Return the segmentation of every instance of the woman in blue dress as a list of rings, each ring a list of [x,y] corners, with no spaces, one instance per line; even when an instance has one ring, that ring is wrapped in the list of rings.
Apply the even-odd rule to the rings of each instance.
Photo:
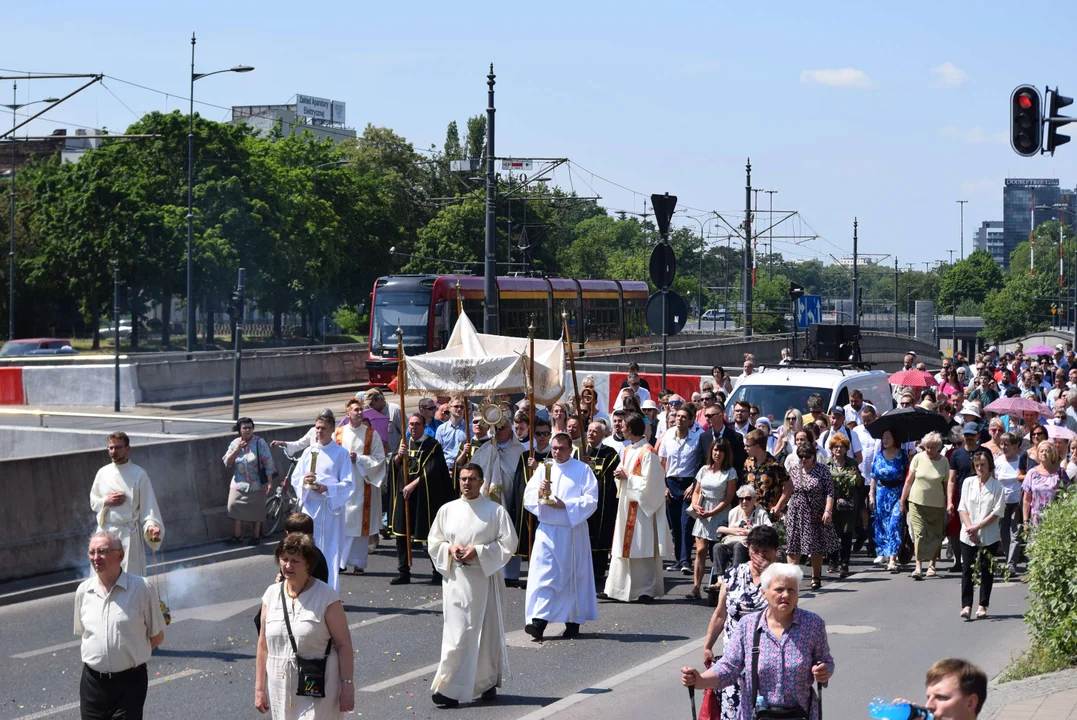
[[[885,562],[891,573],[899,572],[897,560],[903,537],[903,520],[900,504],[900,498],[908,465],[906,455],[891,430],[885,430],[881,439],[881,451],[876,453],[872,464],[869,502],[875,513],[874,526],[875,539],[878,555],[874,562],[879,565]]]

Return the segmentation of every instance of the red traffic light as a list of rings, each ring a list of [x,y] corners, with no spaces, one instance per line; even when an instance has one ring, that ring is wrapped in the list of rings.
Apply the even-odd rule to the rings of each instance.
[[[1027,110],[1032,108],[1033,104],[1032,98],[1025,94],[1020,94],[1017,99],[1019,105],[1022,109]]]

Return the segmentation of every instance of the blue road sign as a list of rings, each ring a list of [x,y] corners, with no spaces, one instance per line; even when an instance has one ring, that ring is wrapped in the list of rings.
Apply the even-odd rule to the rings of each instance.
[[[821,296],[817,295],[805,295],[797,299],[796,304],[796,321],[798,329],[808,329],[810,325],[822,322],[822,307]]]

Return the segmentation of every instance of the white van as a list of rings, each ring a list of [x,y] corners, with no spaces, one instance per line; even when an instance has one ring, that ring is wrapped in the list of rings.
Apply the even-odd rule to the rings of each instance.
[[[737,383],[727,402],[727,412],[732,415],[733,404],[742,399],[759,407],[762,415],[770,419],[775,429],[780,427],[786,411],[792,407],[806,414],[808,397],[817,392],[824,400],[824,412],[835,406],[848,405],[851,390],[858,389],[862,392],[865,402],[874,405],[880,414],[893,409],[895,405],[887,373],[880,370],[870,370],[863,366],[814,363],[784,366],[775,365],[758,368],[752,375],[735,379]]]

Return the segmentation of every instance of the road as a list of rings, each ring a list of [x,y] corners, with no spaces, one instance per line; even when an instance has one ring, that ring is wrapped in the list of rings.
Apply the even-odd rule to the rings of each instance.
[[[536,644],[522,633],[524,590],[505,590],[511,675],[495,705],[465,707],[457,712],[469,718],[575,718],[590,720],[681,717],[688,715],[687,698],[678,684],[678,668],[685,663],[699,664],[701,640],[711,608],[682,599],[688,578],[667,573],[670,594],[652,606],[600,603],[600,621],[584,626],[584,637],[571,641],[560,640],[561,626],[550,626],[546,643]],[[959,579],[951,574],[919,583],[872,568],[860,558],[853,576],[802,596],[803,607],[821,614],[828,624],[837,671],[825,696],[827,720],[866,717],[867,702],[875,695],[922,697],[923,674],[932,661],[952,654],[973,659],[993,677],[1027,644],[1021,616],[1027,605],[1027,585],[997,586],[989,618],[969,624],[957,620]],[[148,667],[152,681],[146,715],[155,719],[253,717],[253,679],[256,633],[251,618],[275,571],[269,544],[264,554],[170,573],[165,582],[174,619]],[[396,561],[385,542],[372,556],[366,576],[342,576],[342,595],[355,647],[357,714],[369,718],[429,718],[443,715],[430,701],[428,687],[439,657],[441,630],[440,586],[428,584],[430,564],[417,553],[412,586],[389,587]],[[77,643],[71,633],[72,594],[0,608],[0,670],[4,679],[0,720],[76,719],[80,665]]]

